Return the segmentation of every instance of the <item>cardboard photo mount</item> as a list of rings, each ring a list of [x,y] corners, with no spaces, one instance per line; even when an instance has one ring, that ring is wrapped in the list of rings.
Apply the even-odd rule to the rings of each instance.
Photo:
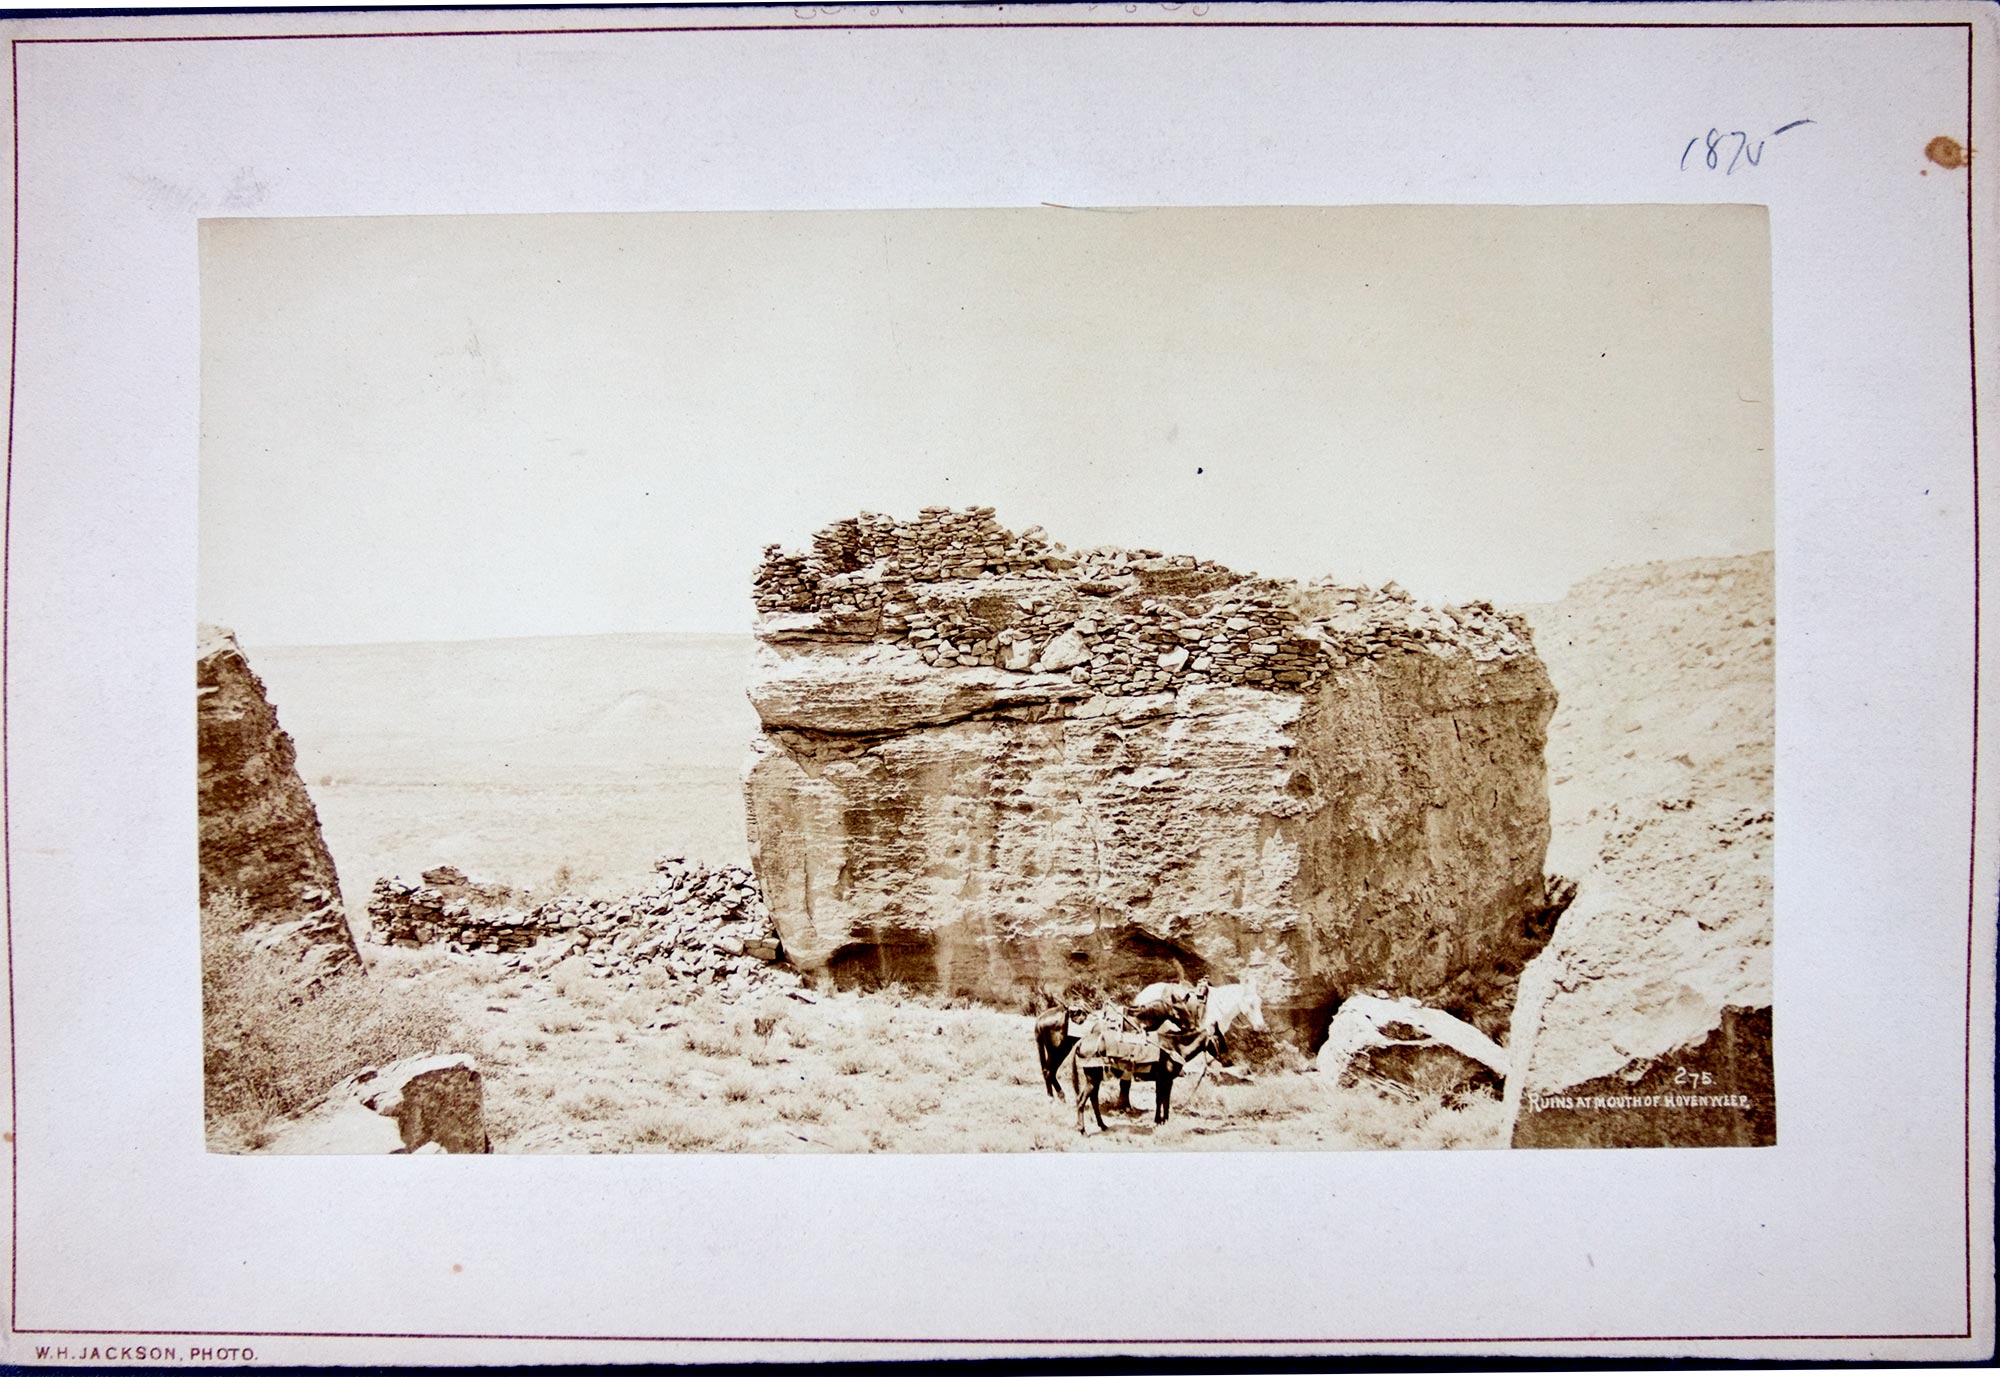
[[[5,732],[10,1125],[8,1359],[25,1363],[488,1363],[1076,1354],[1452,1353],[1975,1358],[1992,1351],[1993,824],[1980,796],[1982,526],[1977,345],[1991,340],[1993,180],[1995,29],[1990,6],[1777,4],[1746,6],[892,6],[99,17],[10,21],[13,292],[6,547]],[[201,413],[198,221],[216,218],[980,207],[1683,203],[1755,203],[1770,214],[1778,581],[1776,1146],[1698,1151],[960,1156],[249,1158],[203,1152],[190,683]],[[1139,1318],[1074,1281],[1077,1256],[1178,1257],[1200,1254],[1201,1288]]]

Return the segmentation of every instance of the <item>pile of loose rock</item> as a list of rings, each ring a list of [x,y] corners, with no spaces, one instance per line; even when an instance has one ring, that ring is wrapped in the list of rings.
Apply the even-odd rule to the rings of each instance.
[[[816,534],[810,555],[767,548],[754,592],[765,640],[839,639],[900,645],[932,666],[990,668],[1026,673],[1060,673],[1100,694],[1129,695],[1174,692],[1189,684],[1239,685],[1279,691],[1311,691],[1338,667],[1404,653],[1453,653],[1496,662],[1528,647],[1526,624],[1481,602],[1446,608],[1424,607],[1393,584],[1381,589],[1324,583],[1305,586],[1239,574],[1215,562],[1145,550],[1095,549],[1072,554],[1034,529],[1017,535],[996,524],[991,507],[958,511],[929,507],[912,523],[870,513],[837,522]]]
[[[656,879],[638,891],[613,898],[561,895],[533,905],[526,894],[495,885],[477,885],[449,867],[425,872],[420,885],[386,877],[377,881],[369,909],[376,941],[409,947],[441,943],[453,951],[507,954],[510,968],[545,973],[572,957],[586,962],[598,975],[628,977],[654,966],[677,978],[738,993],[760,985],[798,986],[798,974],[781,965],[785,956],[752,874],[740,865],[711,869],[675,856],[655,862]]]

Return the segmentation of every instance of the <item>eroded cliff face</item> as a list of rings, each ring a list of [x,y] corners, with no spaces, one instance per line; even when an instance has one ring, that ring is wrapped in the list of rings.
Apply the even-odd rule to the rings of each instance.
[[[200,881],[203,899],[222,889],[240,893],[258,925],[270,928],[271,941],[291,941],[311,975],[361,964],[342,904],[336,872],[320,831],[317,813],[297,772],[293,745],[232,634],[219,628],[203,627],[197,642],[197,695]]]
[[[1521,981],[1509,1042],[1515,1073],[1506,1084],[1516,1147],[1764,1145],[1776,1141],[1772,1040],[1772,960],[1775,599],[1770,554],[1657,563],[1610,571],[1580,584],[1560,603],[1529,613],[1564,695],[1550,753],[1559,847],[1552,864],[1579,880],[1579,895]]]
[[[1430,610],[1397,591],[1283,583],[1148,551],[1071,551],[997,526],[990,510],[928,510],[915,523],[868,516],[821,531],[810,557],[769,551],[758,579],[760,649],[750,693],[765,729],[748,766],[746,792],[755,869],[789,956],[799,965],[1006,1000],[1030,986],[1124,989],[1158,978],[1259,979],[1267,1013],[1316,1038],[1332,1006],[1351,990],[1391,989],[1503,1027],[1516,971],[1533,949],[1524,921],[1540,905],[1549,825],[1542,743],[1555,696],[1521,624],[1482,605]]]

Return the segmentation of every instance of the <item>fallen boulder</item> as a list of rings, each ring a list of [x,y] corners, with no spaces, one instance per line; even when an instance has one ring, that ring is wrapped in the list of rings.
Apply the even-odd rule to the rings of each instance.
[[[378,1155],[400,1153],[403,1149],[397,1124],[367,1108],[349,1092],[336,1092],[325,1104],[280,1127],[260,1150],[273,1155]]]
[[[484,1122],[483,1076],[471,1056],[455,1053],[405,1059],[379,1068],[367,1068],[337,1084],[317,1107],[288,1123],[272,1135],[262,1151],[284,1155],[358,1155],[491,1152],[491,1142]]]
[[[1443,1091],[1482,1087],[1498,1092],[1509,1074],[1507,1051],[1475,1027],[1444,1012],[1407,999],[1361,994],[1345,999],[1331,1021],[1315,1062],[1325,1087],[1367,1081]]]
[[[1517,1147],[1760,1146],[1776,1141],[1771,1044],[1771,956],[1768,913],[1753,909],[1706,923],[1692,913],[1671,914],[1605,888],[1585,889],[1558,926],[1554,940],[1523,974],[1510,1044],[1519,1071],[1506,1088]]]
[[[433,1142],[446,1153],[489,1153],[492,1146],[484,1123],[483,1080],[475,1061],[465,1054],[448,1054],[402,1061],[355,1077],[352,1093],[362,1106],[395,1121],[402,1145],[397,1151],[409,1154]]]

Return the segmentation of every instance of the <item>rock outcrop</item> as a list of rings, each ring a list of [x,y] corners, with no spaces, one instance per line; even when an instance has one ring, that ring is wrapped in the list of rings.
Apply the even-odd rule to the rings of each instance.
[[[197,637],[197,685],[199,861],[202,897],[228,889],[241,894],[257,925],[269,928],[271,940],[292,944],[313,976],[362,964],[345,915],[334,865],[321,834],[317,812],[297,772],[293,745],[231,632],[204,626]]]
[[[1638,566],[1581,583],[1561,604],[1531,612],[1538,639],[1565,698],[1551,730],[1552,799],[1560,842],[1551,864],[1579,879],[1578,896],[1522,979],[1508,1046],[1516,1073],[1507,1084],[1515,1146],[1667,1146],[1768,1144],[1776,1140],[1772,1063],[1772,783],[1774,736],[1772,557],[1762,555]]]
[[[1312,1038],[1347,991],[1382,986],[1502,1027],[1541,902],[1549,821],[1542,744],[1555,697],[1522,623],[1483,604],[1429,609],[1398,590],[1280,582],[1151,551],[1067,551],[1038,533],[1003,530],[989,509],[927,510],[913,523],[869,515],[824,529],[807,556],[769,550],[756,582],[759,648],[750,695],[764,727],[748,768],[746,793],[755,870],[789,957],[802,967],[1010,1000],[1025,986],[1131,989],[1157,978],[1258,976],[1270,1011]]]

